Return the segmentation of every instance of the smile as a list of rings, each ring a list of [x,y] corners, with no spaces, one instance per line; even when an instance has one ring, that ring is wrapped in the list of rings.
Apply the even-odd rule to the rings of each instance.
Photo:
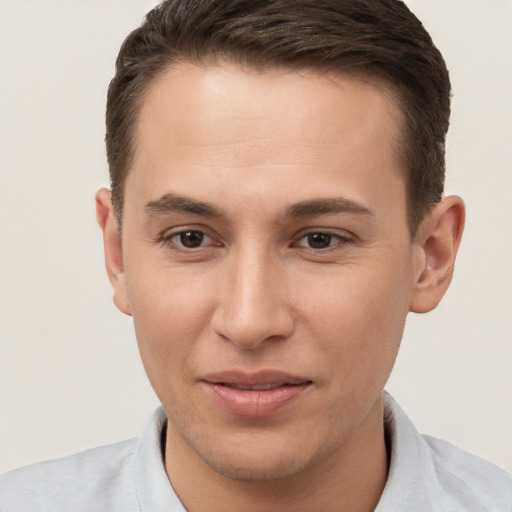
[[[300,397],[312,384],[310,380],[275,371],[262,371],[251,374],[238,371],[227,371],[206,376],[202,381],[210,395],[223,410],[233,415],[251,418],[264,417],[275,413]]]

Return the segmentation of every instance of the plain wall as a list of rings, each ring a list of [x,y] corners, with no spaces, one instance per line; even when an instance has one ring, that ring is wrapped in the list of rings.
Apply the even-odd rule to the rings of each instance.
[[[124,37],[156,2],[145,0],[0,0],[0,471],[138,435],[157,402],[140,363],[131,321],[115,309],[103,264],[101,236],[94,217],[94,192],[108,183],[103,137],[106,88],[113,73],[115,56]],[[409,0],[409,4],[423,21],[447,60],[454,88],[452,125],[448,142],[448,192],[462,195],[468,207],[467,225],[453,284],[441,306],[432,314],[410,317],[402,348],[388,387],[422,432],[445,438],[512,471],[512,276],[510,258],[512,251],[512,218],[509,207],[512,188],[512,3],[508,0]]]

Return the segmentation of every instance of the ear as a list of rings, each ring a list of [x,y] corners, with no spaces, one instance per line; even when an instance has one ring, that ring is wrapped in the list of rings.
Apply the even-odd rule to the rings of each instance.
[[[131,310],[127,294],[123,260],[122,241],[117,222],[113,209],[110,191],[103,188],[98,191],[96,195],[96,215],[98,223],[103,232],[105,263],[108,276],[114,292],[114,302],[118,309],[127,315],[131,315]]]
[[[418,313],[425,313],[432,310],[437,306],[444,295],[452,279],[456,255],[459,247],[463,231],[465,218],[465,208],[462,199],[456,196],[444,197],[434,208],[430,215],[423,221],[419,227],[415,242],[421,255],[415,277],[414,287],[410,305],[410,311]]]

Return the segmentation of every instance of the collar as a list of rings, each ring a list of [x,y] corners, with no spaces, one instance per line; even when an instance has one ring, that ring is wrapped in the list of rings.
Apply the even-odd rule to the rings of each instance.
[[[390,465],[387,483],[375,512],[395,512],[399,510],[413,510],[417,512],[440,512],[462,510],[480,511],[489,509],[481,504],[475,503],[476,496],[468,483],[474,478],[481,478],[490,465],[481,460],[471,456],[442,441],[420,435],[406,414],[388,393],[384,391],[384,422],[390,453]],[[167,420],[163,408],[159,407],[154,413],[137,445],[134,463],[135,481],[137,495],[141,512],[186,512],[173,489],[165,469],[162,440]],[[480,467],[475,461],[486,465]],[[461,473],[465,473],[465,477],[457,476]],[[456,466],[450,466],[455,459]]]

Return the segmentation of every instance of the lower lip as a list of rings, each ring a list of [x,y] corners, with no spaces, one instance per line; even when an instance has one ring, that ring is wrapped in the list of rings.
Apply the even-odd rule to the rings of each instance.
[[[300,397],[305,390],[310,386],[310,382],[296,385],[289,385],[267,390],[243,390],[219,384],[206,382],[207,387],[219,405],[228,412],[234,415],[252,418],[270,416]]]

